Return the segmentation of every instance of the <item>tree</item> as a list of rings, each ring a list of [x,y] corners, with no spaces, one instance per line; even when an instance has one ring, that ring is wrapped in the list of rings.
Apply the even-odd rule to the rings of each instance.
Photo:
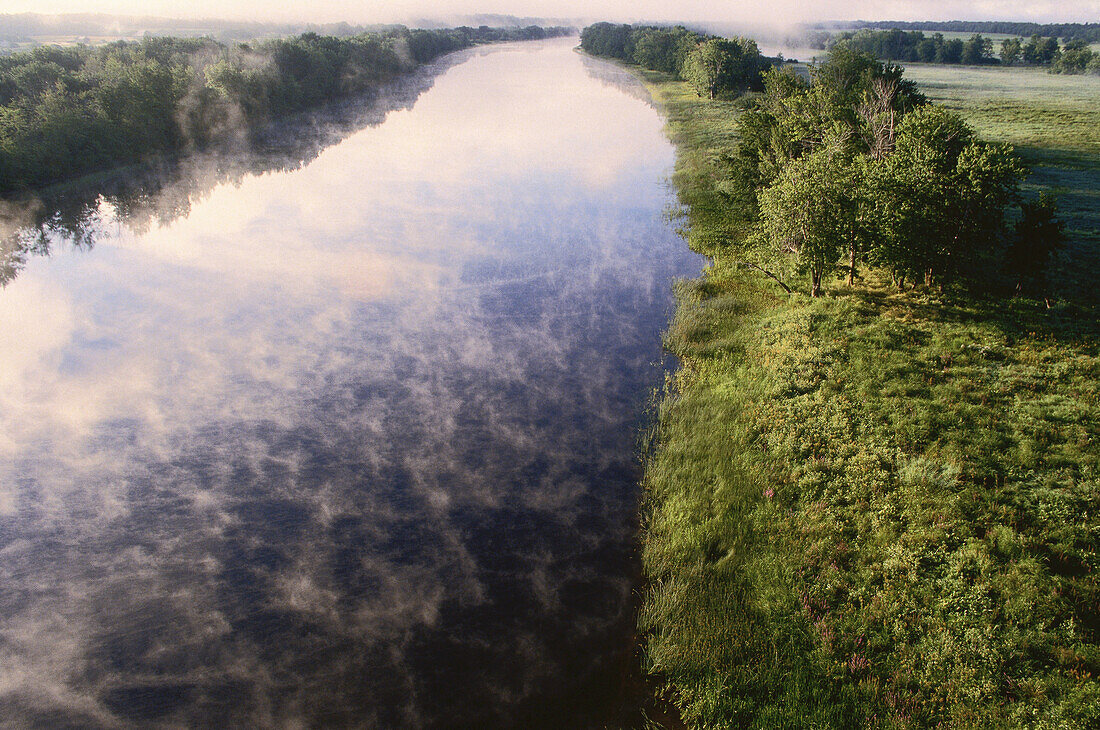
[[[702,39],[699,35],[682,27],[667,28],[643,27],[634,29],[633,52],[633,60],[642,67],[674,75],[679,75],[686,57]]]
[[[902,77],[903,70],[898,66],[879,62],[865,52],[857,51],[842,43],[833,47],[826,61],[811,70],[812,85],[790,69],[769,69],[763,75],[764,94],[756,100],[755,107],[739,115],[737,122],[737,150],[729,157],[730,177],[726,186],[731,192],[730,199],[749,221],[757,216],[757,191],[773,183],[788,161],[830,145],[837,145],[849,154],[869,152],[879,157],[892,150],[896,125],[905,114],[927,102],[912,82]]]
[[[581,46],[583,50],[594,55],[627,60],[632,58],[633,52],[631,25],[620,25],[604,22],[599,22],[584,28],[581,34]]]
[[[1023,42],[1022,38],[1008,38],[1002,41],[1000,52],[1001,61],[1003,65],[1013,65],[1019,62],[1022,54]]]
[[[308,32],[296,37],[227,46],[208,38],[149,37],[137,43],[120,41],[94,47],[59,48],[45,45],[28,52],[0,56],[0,193],[40,185],[193,145],[202,146],[234,130],[248,129],[279,115],[367,89],[437,55],[484,40],[539,37],[565,29],[494,29],[486,27],[411,32],[403,27],[341,39]]]
[[[1025,63],[1032,65],[1049,65],[1055,60],[1059,53],[1059,47],[1057,38],[1045,38],[1037,34],[1032,36],[1028,42],[1022,49],[1022,55]]]
[[[1052,65],[1052,72],[1068,74],[1083,74],[1096,56],[1085,41],[1078,39],[1066,42],[1059,57]]]
[[[723,93],[762,89],[761,73],[765,65],[754,40],[745,38],[711,39],[700,44],[688,55],[683,64],[682,74],[699,95],[712,99]]]
[[[1031,291],[1046,296],[1049,286],[1047,274],[1051,260],[1065,242],[1064,222],[1057,218],[1057,208],[1055,198],[1042,192],[1037,200],[1021,203],[1022,216],[1015,226],[1006,258],[1006,268],[1016,283],[1016,293]]]
[[[993,43],[991,39],[985,38],[979,34],[973,34],[963,47],[960,58],[960,63],[968,65],[978,65],[987,64],[993,62]]]
[[[1006,146],[980,142],[958,115],[931,104],[912,113],[898,125],[894,152],[868,171],[868,186],[875,210],[873,218],[877,221],[877,243],[871,255],[875,262],[888,268],[900,286],[908,278],[923,278],[925,285],[943,284],[990,255],[1005,230],[1004,209],[1015,195],[1025,170]]]
[[[831,103],[839,109],[851,111],[855,109],[876,80],[884,80],[891,83],[895,89],[894,102],[897,112],[903,112],[926,103],[926,98],[918,91],[915,83],[903,78],[903,69],[898,65],[880,62],[867,52],[857,50],[846,44],[838,44],[832,48],[826,60],[811,70],[814,85],[822,88],[827,94]]]
[[[833,149],[826,148],[790,161],[774,184],[762,191],[759,197],[760,219],[755,235],[770,253],[792,259],[800,273],[809,273],[812,297],[820,296],[823,274],[838,261],[846,243],[850,244],[860,225],[858,193],[860,186],[855,167],[847,157]]]
[[[684,62],[682,70],[682,76],[693,88],[699,96],[705,96],[712,99],[716,97],[721,86],[721,80],[724,68],[730,63],[727,45],[715,39],[700,44],[697,48],[690,52]]]
[[[960,39],[955,39],[945,40],[941,34],[935,34],[939,42],[935,62],[943,64],[960,64],[964,47],[964,42]]]

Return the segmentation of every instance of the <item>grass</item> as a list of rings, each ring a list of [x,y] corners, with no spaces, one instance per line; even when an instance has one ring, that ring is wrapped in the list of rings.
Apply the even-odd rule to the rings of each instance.
[[[959,67],[925,64],[913,64],[906,67],[906,76],[916,81],[929,98],[961,114],[986,139],[1005,142],[1036,152],[1067,150],[1085,156],[1100,156],[1100,78],[1088,75],[1060,75],[1048,73],[1045,69],[1022,67]]]
[[[1030,300],[947,299],[930,292],[898,293],[870,272],[852,289],[834,278],[824,299],[785,295],[771,283],[737,268],[721,253],[736,216],[723,196],[724,156],[734,141],[738,103],[697,100],[683,83],[640,71],[666,115],[679,155],[675,176],[688,243],[714,260],[702,278],[682,283],[665,344],[682,362],[660,399],[659,418],[646,458],[643,557],[648,585],[640,618],[650,671],[660,677],[692,728],[1100,728],[1100,553],[1100,347],[1095,312],[1082,302],[1063,302],[1050,311]],[[935,98],[951,99],[986,136],[1025,144],[1048,169],[1048,178],[1095,195],[1095,109],[1061,117],[1067,99],[1026,93],[1019,76],[996,77],[1020,109],[1021,121],[979,120],[1001,91],[968,69],[922,69],[913,74]],[[1084,205],[1074,221],[1075,248],[1085,257],[1097,232]],[[1033,120],[1049,133],[1031,134],[1024,120]]]

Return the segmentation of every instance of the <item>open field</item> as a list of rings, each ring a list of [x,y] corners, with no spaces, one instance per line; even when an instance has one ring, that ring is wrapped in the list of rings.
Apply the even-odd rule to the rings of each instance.
[[[1100,156],[1100,78],[1086,75],[1056,75],[1039,68],[1019,67],[976,67],[923,64],[907,64],[906,76],[916,81],[930,99],[960,113],[987,139],[1011,143],[1026,155],[1068,153],[1065,161],[1070,164],[1095,163]]]
[[[648,585],[641,618],[650,670],[665,681],[689,727],[1082,728],[1100,724],[1100,553],[1100,358],[1096,309],[1075,295],[1095,283],[1097,267],[1077,272],[1074,293],[1047,310],[1040,301],[941,295],[929,289],[899,293],[871,271],[851,289],[833,277],[826,298],[788,295],[723,255],[730,211],[722,193],[726,156],[736,139],[737,102],[699,100],[685,85],[658,74],[641,72],[665,111],[679,155],[675,177],[690,246],[714,259],[703,278],[682,284],[666,343],[683,365],[660,397],[659,422],[647,454],[643,557]],[[1068,264],[1095,261],[1096,134],[1094,87],[1043,73],[924,66],[911,72],[928,94],[960,111],[987,137],[1015,143],[1037,170],[1031,185],[1060,190],[1074,238]]]

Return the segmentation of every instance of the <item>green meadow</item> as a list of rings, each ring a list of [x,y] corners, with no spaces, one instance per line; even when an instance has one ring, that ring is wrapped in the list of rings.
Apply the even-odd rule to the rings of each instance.
[[[1038,70],[919,66],[906,72],[931,99],[958,112],[987,139],[1012,143],[1034,170],[1028,186],[1057,192],[1069,239],[1057,267],[1052,302],[920,289],[900,292],[875,270],[864,270],[851,288],[838,271],[826,283],[826,297],[788,294],[723,253],[738,232],[725,191],[742,101],[702,100],[672,77],[638,70],[668,118],[668,132],[680,151],[673,180],[682,206],[676,213],[690,246],[712,260],[702,278],[682,282],[665,344],[681,363],[659,396],[658,419],[645,454],[643,560],[647,585],[639,622],[646,644],[647,668],[691,728],[1100,728],[1100,351],[1095,289],[1100,238],[1100,78],[1053,76]]]

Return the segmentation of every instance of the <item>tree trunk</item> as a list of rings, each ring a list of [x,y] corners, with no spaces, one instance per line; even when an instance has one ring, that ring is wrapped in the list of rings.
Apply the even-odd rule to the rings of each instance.
[[[811,269],[811,297],[815,298],[819,296],[820,292],[821,276],[821,270],[815,267]]]
[[[854,281],[856,265],[856,245],[853,240],[850,247],[850,260],[849,273],[847,283],[849,287],[854,286]]]

